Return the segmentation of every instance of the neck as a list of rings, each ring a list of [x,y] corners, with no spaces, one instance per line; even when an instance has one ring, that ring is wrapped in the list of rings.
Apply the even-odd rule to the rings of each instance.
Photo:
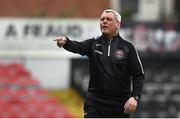
[[[110,40],[114,39],[112,38],[118,35],[118,33],[114,35],[113,35],[101,34],[106,37]]]

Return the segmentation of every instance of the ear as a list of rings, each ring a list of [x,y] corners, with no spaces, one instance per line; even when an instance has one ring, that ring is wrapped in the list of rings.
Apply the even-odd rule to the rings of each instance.
[[[117,22],[117,28],[120,28],[120,24],[121,26],[120,22]]]

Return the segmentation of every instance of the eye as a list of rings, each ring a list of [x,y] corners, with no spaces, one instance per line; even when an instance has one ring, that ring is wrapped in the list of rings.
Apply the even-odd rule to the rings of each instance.
[[[112,18],[109,18],[108,16],[107,21],[112,21]]]
[[[104,21],[105,18],[103,17],[99,20]]]

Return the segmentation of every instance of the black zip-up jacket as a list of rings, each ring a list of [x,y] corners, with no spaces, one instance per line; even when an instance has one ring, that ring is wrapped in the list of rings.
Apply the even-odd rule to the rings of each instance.
[[[71,40],[67,38],[67,42],[66,43],[63,47],[67,50],[74,53],[78,53],[81,55],[85,55],[89,57],[90,79],[88,90],[88,93],[100,95],[106,97],[121,99],[125,98],[126,99],[131,96],[141,96],[142,86],[143,88],[144,74],[143,69],[138,55],[133,45],[129,42],[121,38],[118,33],[118,35],[114,37],[112,38],[114,39],[110,40],[104,36],[103,35],[97,38],[94,38],[86,40],[81,42],[75,41],[71,41]],[[133,82],[133,85],[131,85],[131,82]]]

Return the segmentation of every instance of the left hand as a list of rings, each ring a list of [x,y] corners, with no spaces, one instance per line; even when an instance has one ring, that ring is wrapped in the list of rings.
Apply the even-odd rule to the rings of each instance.
[[[135,112],[137,105],[137,101],[133,98],[135,97],[130,97],[125,104],[124,109],[124,113],[126,113]]]

